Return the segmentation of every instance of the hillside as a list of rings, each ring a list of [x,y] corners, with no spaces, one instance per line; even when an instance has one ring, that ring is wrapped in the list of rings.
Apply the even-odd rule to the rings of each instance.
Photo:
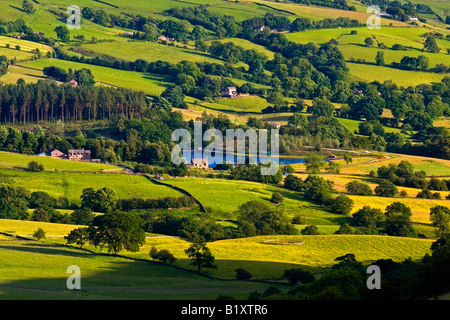
[[[285,0],[194,0],[78,1],[76,11],[71,0],[36,1],[0,1],[0,271],[0,300],[126,300],[257,300],[269,304],[271,300],[424,300],[449,297],[450,239],[450,0],[376,1],[383,13],[379,28],[369,28],[368,0]],[[256,147],[280,165],[274,174],[264,175],[261,163],[251,164],[250,159],[263,159],[262,154],[248,156],[245,164],[215,162],[204,152],[201,161],[175,162],[181,152],[222,151],[229,135],[233,146],[244,146],[245,153]],[[42,155],[55,148],[63,153],[82,148],[89,150],[92,159],[64,160]],[[67,266],[78,265],[82,271],[82,289],[73,291],[66,288]],[[369,290],[367,266],[380,265],[382,290]],[[81,23],[73,29],[70,18]],[[236,158],[243,153],[241,149],[233,151]],[[298,311],[300,304],[288,304]]]

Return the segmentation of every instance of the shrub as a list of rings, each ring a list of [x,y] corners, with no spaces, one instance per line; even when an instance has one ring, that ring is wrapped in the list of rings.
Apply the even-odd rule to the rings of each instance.
[[[284,201],[284,197],[279,193],[277,192],[272,194],[271,202],[276,204],[280,204]]]
[[[298,215],[297,215],[295,216],[294,216],[292,220],[292,224],[302,225],[305,224],[305,220],[302,216]]]
[[[40,164],[36,161],[32,161],[28,163],[27,168],[26,170],[30,172],[40,172],[44,171],[44,168],[42,164]]]
[[[312,225],[304,228],[301,232],[302,235],[318,235],[319,233],[317,226],[313,225]]]
[[[276,287],[272,286],[271,286],[267,288],[264,292],[262,296],[265,298],[273,295],[281,293],[281,290]]]
[[[375,193],[377,196],[388,197],[393,197],[397,196],[398,192],[398,190],[396,186],[391,182],[387,180],[384,180],[379,183],[379,184],[375,189]]]
[[[350,182],[346,185],[346,189],[348,193],[356,195],[362,195],[366,196],[373,195],[373,192],[369,185],[355,180]]]
[[[248,280],[252,278],[252,276],[250,272],[242,268],[239,268],[235,270],[236,274],[236,279],[241,280]]]
[[[45,234],[46,234],[44,230],[42,228],[38,228],[34,233],[33,236],[35,239],[40,240],[44,238],[45,238]]]
[[[301,270],[301,269],[292,268],[284,271],[283,278],[288,280],[289,284],[294,285],[295,285],[300,282],[300,283],[305,284],[312,282],[315,278],[314,277],[310,272]]]

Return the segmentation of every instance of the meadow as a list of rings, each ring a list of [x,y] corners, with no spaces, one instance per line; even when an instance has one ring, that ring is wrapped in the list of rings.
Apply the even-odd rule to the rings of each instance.
[[[168,187],[155,184],[142,176],[133,176],[118,174],[102,173],[85,173],[47,172],[33,173],[18,171],[0,170],[0,177],[3,181],[16,187],[20,186],[26,188],[31,192],[40,191],[45,191],[55,198],[62,197],[66,197],[72,203],[79,204],[83,189],[92,187],[96,190],[106,187],[112,188],[115,192],[118,198],[128,198],[139,197],[147,199],[153,198],[174,197],[179,197],[183,194]]]
[[[270,285],[253,282],[243,281],[221,281],[209,279],[194,273],[150,262],[142,262],[108,256],[101,256],[60,245],[36,242],[12,241],[0,241],[0,261],[2,261],[2,276],[0,280],[0,299],[32,299],[47,300],[58,299],[69,300],[142,299],[159,300],[182,299],[190,300],[205,299],[214,299],[220,295],[230,295],[238,299],[246,299],[250,292],[257,290],[262,292]],[[66,284],[68,276],[67,268],[72,265],[79,266],[82,276],[81,286],[83,290],[68,290]]]
[[[25,169],[30,161],[36,161],[43,165],[46,171],[64,171],[68,170],[73,171],[85,171],[100,172],[103,170],[123,171],[123,169],[116,166],[102,163],[80,162],[73,161],[62,159],[53,158],[45,156],[44,157],[40,156],[29,155],[0,151],[0,168],[12,168]]]
[[[330,29],[314,30],[291,33],[287,34],[288,39],[295,42],[304,43],[312,42],[318,44],[323,44],[334,38],[338,41],[338,47],[341,51],[346,59],[350,77],[370,82],[375,80],[382,82],[387,80],[391,80],[401,86],[413,86],[424,83],[429,83],[438,82],[446,75],[429,72],[400,70],[388,67],[392,62],[399,62],[405,56],[411,56],[416,57],[420,55],[426,56],[429,60],[429,67],[434,68],[439,63],[450,64],[450,56],[446,53],[446,49],[450,47],[450,42],[445,40],[440,40],[439,45],[441,48],[441,53],[431,53],[422,51],[424,39],[422,35],[427,32],[431,31],[424,28],[414,27],[407,28],[393,27],[382,27],[381,29],[355,28]],[[364,43],[364,38],[376,36],[377,40],[385,44],[387,48],[382,50],[377,46],[367,47]],[[379,66],[375,65],[375,57],[378,51],[383,51],[386,66]],[[391,50],[393,44],[399,44],[412,49],[404,50]],[[371,64],[352,63],[351,60],[362,59]],[[358,31],[355,35],[350,34],[352,30]]]
[[[141,59],[151,62],[161,60],[172,63],[178,63],[184,60],[195,62],[206,62],[223,64],[223,61],[214,57],[207,53],[203,53],[192,49],[186,48],[181,44],[178,46],[170,46],[154,42],[130,41],[116,41],[112,42],[104,42],[93,44],[83,44],[82,48],[93,52],[98,55],[107,55],[122,60],[133,61]]]
[[[84,68],[89,68],[93,73],[96,81],[104,85],[111,85],[136,90],[141,90],[149,95],[158,96],[164,91],[169,82],[169,77],[160,75],[130,71],[119,70],[110,68],[85,64],[69,61],[54,59],[50,59],[48,60],[43,60],[35,61],[23,64],[25,66],[42,70],[46,67],[55,66],[68,70],[70,68],[77,70]]]

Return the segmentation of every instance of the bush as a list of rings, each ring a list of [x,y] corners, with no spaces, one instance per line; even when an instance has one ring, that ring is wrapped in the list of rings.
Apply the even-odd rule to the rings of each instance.
[[[241,280],[248,280],[252,278],[252,276],[250,272],[242,268],[239,268],[235,270],[236,274],[236,279]]]
[[[273,295],[281,293],[281,290],[276,287],[272,286],[271,286],[267,288],[264,292],[262,296],[265,298]]]
[[[310,272],[299,269],[291,268],[293,269],[286,270],[284,271],[283,278],[288,280],[289,284],[294,285],[295,285],[300,282],[300,283],[305,284],[312,282],[315,278],[314,277]]]
[[[27,168],[26,170],[30,172],[40,172],[44,171],[44,168],[42,164],[40,164],[36,161],[32,161],[28,163]]]
[[[375,193],[377,196],[388,197],[393,197],[397,196],[398,192],[398,190],[396,186],[391,182],[387,180],[384,180],[379,183],[379,184],[375,189]]]
[[[295,216],[294,216],[292,220],[292,224],[302,225],[305,224],[305,220],[302,216],[298,215],[297,215]]]
[[[284,197],[279,193],[277,192],[272,194],[271,202],[276,204],[280,204],[284,201]]]
[[[38,228],[34,233],[33,236],[35,239],[40,240],[44,238],[45,238],[45,234],[46,234],[44,230],[42,228]]]
[[[368,184],[364,183],[355,180],[350,182],[346,185],[346,189],[348,193],[356,195],[362,195],[366,196],[373,195],[373,191],[372,190]]]
[[[317,226],[313,225],[312,225],[304,228],[301,232],[302,235],[319,235],[319,232]]]

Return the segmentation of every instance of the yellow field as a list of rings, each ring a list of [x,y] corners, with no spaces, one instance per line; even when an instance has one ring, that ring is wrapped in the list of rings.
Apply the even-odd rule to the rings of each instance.
[[[234,278],[234,269],[242,267],[251,272],[254,278],[270,278],[277,275],[281,276],[285,269],[300,266],[315,272],[321,272],[318,270],[334,265],[334,258],[350,253],[355,254],[357,260],[366,263],[379,259],[390,258],[396,261],[402,261],[407,258],[420,259],[429,251],[432,241],[430,240],[382,236],[358,235],[331,235],[309,236],[277,236],[279,235],[216,241],[208,244],[208,246],[215,257],[218,268],[214,270],[203,269],[206,273],[216,276],[227,278]],[[126,255],[149,259],[148,253],[154,244],[158,250],[167,249],[178,258],[177,265],[189,268],[184,250],[188,248],[189,243],[183,240],[168,237],[147,239],[146,243],[141,249],[139,253],[126,253]],[[268,244],[274,240],[281,244]]]
[[[81,227],[76,225],[70,225],[50,223],[43,222],[27,221],[14,220],[0,219],[0,231],[5,233],[25,236],[29,236],[33,234],[38,228],[42,228],[46,232],[46,236],[64,236],[68,234],[72,230],[76,228]]]

